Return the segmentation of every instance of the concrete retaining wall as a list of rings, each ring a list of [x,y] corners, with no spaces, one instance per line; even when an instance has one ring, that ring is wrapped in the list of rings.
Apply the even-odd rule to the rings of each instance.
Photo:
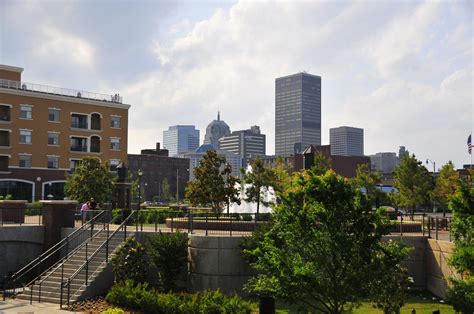
[[[445,298],[448,285],[447,278],[457,275],[452,267],[448,265],[448,260],[451,256],[454,248],[454,243],[439,240],[427,239],[426,252],[426,268],[425,266],[427,282],[426,280],[426,288],[435,295],[441,298]]]
[[[209,236],[189,235],[189,287],[191,291],[201,291],[207,289],[215,289],[219,288],[222,292],[229,294],[242,293],[242,288],[250,276],[254,273],[246,261],[243,260],[239,246],[240,237],[218,236]]]
[[[18,270],[40,255],[43,251],[43,244],[44,226],[9,226],[7,227],[0,228],[0,278],[10,273]]]

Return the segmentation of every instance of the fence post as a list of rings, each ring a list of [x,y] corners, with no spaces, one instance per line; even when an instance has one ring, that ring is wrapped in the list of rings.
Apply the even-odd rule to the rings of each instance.
[[[207,237],[208,233],[208,211],[206,211],[205,222],[206,222],[205,225],[206,226],[205,229],[205,234]]]
[[[435,239],[438,240],[438,217],[436,217],[435,220]]]
[[[174,221],[173,223],[173,217],[174,213],[172,213],[171,216],[171,233],[173,233],[173,225]]]
[[[400,217],[400,234],[402,237],[403,233],[403,213]]]
[[[106,262],[108,262],[108,252],[109,236],[109,224],[107,224],[107,233],[106,248]]]
[[[428,229],[428,238],[431,238],[431,218],[432,217],[428,216],[428,227],[427,225]]]
[[[230,223],[230,236],[232,236],[232,226],[233,228],[232,221],[232,217],[233,216],[229,215]]]
[[[425,236],[425,213],[423,213],[422,216],[422,235]]]

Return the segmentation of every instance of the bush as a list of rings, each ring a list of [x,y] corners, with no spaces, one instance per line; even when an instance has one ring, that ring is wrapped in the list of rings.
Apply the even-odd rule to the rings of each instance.
[[[25,213],[26,216],[39,215],[41,215],[42,205],[42,203],[38,201],[37,201],[27,204],[26,208]]]
[[[122,244],[116,252],[112,259],[114,277],[116,282],[120,282],[130,280],[136,283],[144,282],[146,278],[147,263],[145,249],[141,244],[137,242],[135,238],[129,238],[126,242]]]
[[[452,285],[447,292],[447,299],[448,303],[453,305],[453,307],[457,312],[466,313],[474,313],[474,279],[466,280],[465,281],[461,280],[451,279],[450,281]]]
[[[101,314],[123,314],[125,313],[124,310],[123,310],[119,308],[112,308],[101,312]]]
[[[132,281],[128,280],[121,284],[115,285],[106,296],[106,300],[111,303],[117,305],[143,311],[145,313],[167,313],[171,314],[206,313],[215,314],[224,313],[250,313],[256,306],[254,303],[244,300],[238,296],[228,297],[218,290],[207,290],[204,292],[190,295],[188,294],[178,295],[171,293],[164,294],[148,288],[147,284],[141,285],[142,284],[135,285]]]
[[[246,213],[242,214],[241,213],[242,220],[245,221],[252,221],[253,219],[252,214]]]
[[[187,260],[187,236],[179,232],[177,233],[153,235],[148,238],[147,248],[153,263],[157,269],[161,288],[165,291],[173,290],[175,287],[175,283],[178,278],[180,273],[185,269]]]

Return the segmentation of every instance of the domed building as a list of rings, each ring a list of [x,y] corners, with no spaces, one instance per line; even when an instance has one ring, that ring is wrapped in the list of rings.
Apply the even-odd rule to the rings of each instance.
[[[231,133],[229,126],[224,122],[225,121],[220,120],[220,112],[218,112],[217,119],[218,120],[214,120],[207,126],[204,140],[204,144],[210,144],[215,148],[213,149],[218,149],[219,145],[219,141],[218,140],[222,137]]]

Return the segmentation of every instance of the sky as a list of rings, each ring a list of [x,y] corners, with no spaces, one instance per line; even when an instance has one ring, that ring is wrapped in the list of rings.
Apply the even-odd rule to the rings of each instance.
[[[0,63],[24,68],[23,81],[108,94],[120,93],[125,103],[130,104],[128,153],[139,153],[142,148],[154,148],[156,142],[162,142],[162,132],[172,125],[193,124],[200,130],[202,143],[206,127],[218,114],[234,130],[246,129],[257,124],[267,137],[267,154],[274,154],[275,102],[275,78],[304,71],[322,77],[322,144],[329,144],[329,128],[345,125],[364,128],[365,155],[381,152],[397,152],[401,144],[424,162],[428,158],[436,163],[436,169],[451,159],[458,168],[470,162],[466,141],[474,126],[474,7],[472,1],[265,1],[158,1],[140,0],[50,1],[0,0]]]

